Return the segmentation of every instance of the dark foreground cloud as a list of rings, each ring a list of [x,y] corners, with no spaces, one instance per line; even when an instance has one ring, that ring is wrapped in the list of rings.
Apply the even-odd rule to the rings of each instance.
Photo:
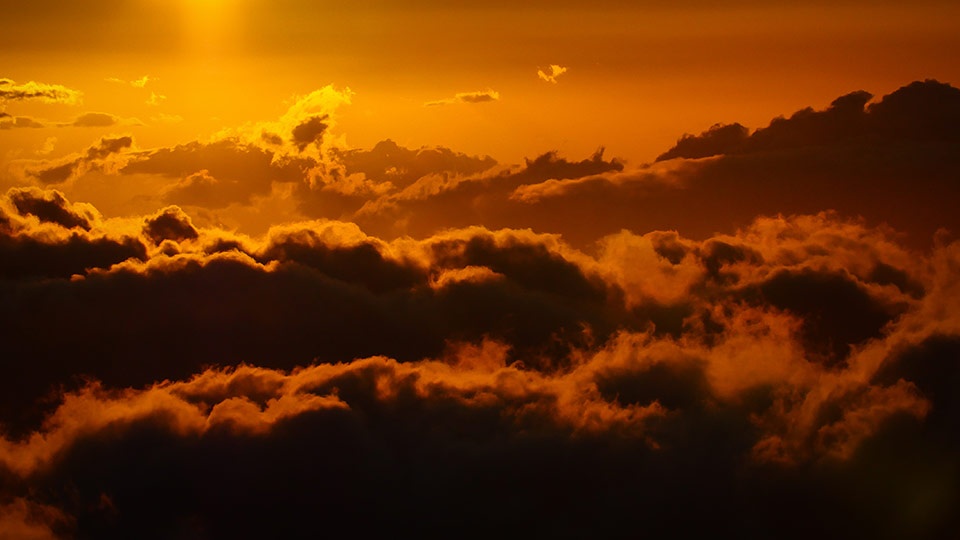
[[[602,239],[593,255],[574,249],[556,235],[475,227],[389,241],[363,233],[354,223],[315,221],[277,226],[261,238],[196,225],[178,206],[134,218],[110,218],[53,190],[14,189],[0,200],[0,226],[6,268],[0,283],[4,378],[0,383],[4,429],[0,442],[0,524],[16,533],[85,538],[231,538],[390,531],[412,534],[590,536],[711,534],[754,538],[947,537],[957,530],[956,503],[960,498],[955,380],[960,321],[953,308],[960,299],[960,244],[941,244],[925,255],[902,246],[894,232],[831,214],[760,218],[735,234],[693,240],[671,231],[617,233]],[[619,167],[599,157],[575,163],[548,156],[496,178],[518,185],[516,174],[577,178]]]

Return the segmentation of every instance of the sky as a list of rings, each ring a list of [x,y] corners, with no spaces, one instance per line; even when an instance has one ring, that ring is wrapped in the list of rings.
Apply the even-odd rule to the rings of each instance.
[[[313,537],[317,534],[496,537],[954,538],[960,528],[960,312],[960,61],[960,7],[954,2],[690,2],[632,1],[433,2],[262,0],[40,0],[5,4],[0,24],[0,303],[0,539]]]

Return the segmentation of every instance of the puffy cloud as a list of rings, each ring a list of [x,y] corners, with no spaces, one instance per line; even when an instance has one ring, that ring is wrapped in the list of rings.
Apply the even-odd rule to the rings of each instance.
[[[483,91],[465,92],[455,94],[454,97],[439,100],[431,101],[424,103],[425,106],[433,106],[454,104],[461,103],[480,103],[496,101],[500,99],[499,92],[488,89]]]
[[[144,235],[156,244],[160,244],[165,240],[171,240],[177,242],[197,239],[199,234],[189,218],[179,207],[171,206],[162,210],[157,214],[144,219]]]
[[[71,204],[60,191],[52,190],[46,191],[35,188],[12,188],[7,193],[7,197],[20,215],[33,215],[43,222],[56,223],[66,228],[78,227],[90,231],[94,222],[100,219],[99,213],[91,205],[77,204]]]
[[[550,64],[548,72],[538,69],[537,74],[540,79],[549,83],[556,84],[558,77],[567,72],[567,68],[556,64]]]
[[[261,239],[193,226],[180,209],[168,208],[144,220],[142,234],[155,246],[123,261],[99,263],[69,279],[9,280],[0,286],[8,314],[1,322],[8,354],[34,359],[30,366],[15,365],[4,389],[7,435],[0,443],[6,493],[24,508],[50,508],[50,526],[78,534],[127,534],[151,522],[164,534],[240,534],[239,530],[304,532],[321,516],[332,530],[347,526],[370,506],[389,508],[389,520],[410,530],[435,531],[435,523],[415,518],[414,508],[439,508],[458,522],[474,514],[497,515],[490,527],[525,526],[553,517],[563,529],[591,527],[599,514],[613,532],[627,525],[623,506],[637,507],[653,528],[667,527],[674,505],[727,517],[710,525],[734,532],[753,512],[773,513],[756,524],[760,531],[774,531],[784,510],[762,493],[799,501],[825,524],[871,524],[877,532],[907,516],[896,504],[929,484],[867,486],[856,482],[879,459],[891,475],[913,475],[921,466],[903,456],[958,443],[948,428],[957,416],[947,388],[952,345],[936,336],[960,331],[947,307],[956,297],[955,244],[943,246],[928,258],[902,248],[890,233],[830,215],[761,219],[740,233],[698,241],[670,232],[612,235],[595,257],[573,249],[554,236],[522,231],[456,230],[423,239],[380,240],[347,223],[324,221],[277,227]],[[13,230],[61,251],[60,237],[91,238],[105,229],[134,240],[142,233],[131,224],[110,224],[95,214],[68,230],[81,211],[57,192],[13,191],[4,215]],[[532,498],[562,469],[569,517],[557,517],[555,505],[532,507],[522,514],[496,514],[504,495]],[[910,531],[950,530],[950,499],[960,494],[960,485],[940,474],[928,509]],[[237,521],[236,505],[263,491],[285,494]],[[905,430],[920,431],[916,449],[875,446]],[[956,460],[940,452],[933,470],[948,470]],[[545,160],[530,168],[588,167]],[[308,520],[295,510],[297,500],[313,509]],[[104,382],[70,381],[78,372]],[[706,487],[711,496],[690,498],[690,491]],[[27,329],[45,327],[42,341]],[[845,350],[825,362],[839,342]]]
[[[16,101],[35,100],[47,103],[60,103],[72,105],[79,103],[81,98],[80,92],[57,84],[40,83],[32,81],[22,84],[18,84],[13,80],[5,78],[0,78],[0,101]]]
[[[960,500],[957,380],[960,288],[960,244],[942,233],[920,251],[893,227],[823,208],[823,199],[810,198],[813,213],[756,213],[808,195],[799,189],[778,199],[759,182],[762,166],[788,161],[799,168],[782,179],[788,187],[804,186],[864,148],[895,149],[892,162],[911,156],[918,175],[951,173],[951,134],[917,99],[870,106],[860,93],[838,99],[830,109],[789,118],[754,150],[728,150],[756,136],[735,127],[686,144],[680,153],[726,148],[720,157],[674,159],[632,169],[599,153],[577,162],[550,152],[512,168],[442,148],[405,149],[387,140],[368,150],[343,149],[330,134],[331,106],[345,97],[332,89],[297,101],[281,122],[252,125],[214,140],[134,152],[130,138],[105,138],[84,152],[37,167],[133,182],[159,178],[161,192],[150,211],[112,219],[67,192],[19,187],[0,198],[0,338],[4,342],[5,376],[0,382],[0,526],[25,536],[130,537],[149,533],[164,537],[304,536],[387,524],[395,530],[430,536],[470,523],[469,537],[535,529],[546,534],[615,536],[639,526],[652,535],[944,537],[957,531],[956,501]],[[211,225],[219,211],[264,205],[267,197],[287,197],[315,221],[298,221],[293,211],[258,237]],[[847,141],[848,117],[877,115],[902,138]],[[923,94],[935,112],[952,97],[950,88],[924,83],[903,92]],[[855,175],[833,190],[864,188]],[[737,159],[742,169],[712,174]]]

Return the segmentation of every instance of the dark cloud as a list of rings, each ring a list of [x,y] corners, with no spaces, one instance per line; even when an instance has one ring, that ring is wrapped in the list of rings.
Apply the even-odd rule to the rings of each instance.
[[[159,244],[166,240],[178,241],[198,239],[199,234],[188,216],[178,206],[172,206],[161,210],[158,214],[145,218],[143,230],[146,237],[155,243]]]
[[[672,148],[656,159],[661,160],[676,158],[698,158],[721,154],[744,154],[792,149],[814,146],[869,142],[875,144],[884,141],[960,141],[960,89],[934,80],[912,82],[867,107],[873,95],[864,91],[858,91],[836,98],[826,110],[818,111],[808,108],[794,113],[789,119],[777,118],[767,126],[750,133],[740,124],[714,126],[699,136],[685,136]]]
[[[92,208],[81,208],[70,204],[61,192],[54,190],[45,191],[35,188],[12,188],[8,191],[7,196],[21,215],[34,215],[42,221],[56,223],[67,228],[77,227],[86,230],[90,230],[97,216]]]
[[[386,238],[408,234],[423,238],[447,227],[465,227],[477,224],[484,224],[490,227],[532,228],[537,230],[562,232],[565,236],[572,227],[578,228],[595,240],[597,236],[583,229],[589,221],[579,221],[580,215],[566,216],[530,210],[529,205],[511,199],[511,194],[521,186],[543,182],[553,179],[567,179],[623,170],[623,164],[617,159],[605,160],[602,149],[589,158],[578,161],[570,161],[554,152],[549,152],[525,162],[524,166],[510,170],[492,170],[478,175],[457,177],[431,175],[423,177],[397,193],[389,193],[365,203],[357,212],[347,217],[373,233]],[[303,211],[308,215],[315,215],[308,206]]]
[[[749,130],[738,123],[727,125],[717,124],[698,136],[684,135],[673,148],[658,156],[657,160],[663,160],[677,158],[698,158],[707,157],[719,154],[730,153],[742,147],[749,137]]]
[[[45,184],[60,184],[92,171],[102,172],[114,170],[121,165],[124,152],[133,146],[133,139],[129,136],[109,136],[102,138],[95,144],[87,148],[84,152],[69,155],[57,160],[37,162],[27,169],[27,174]]]
[[[113,115],[107,113],[92,112],[79,115],[70,125],[78,127],[109,127],[118,124],[119,119]]]
[[[949,202],[958,196],[955,178],[960,173],[958,117],[960,90],[936,81],[914,82],[868,106],[869,94],[858,91],[836,99],[825,111],[802,110],[787,118],[774,119],[769,126],[747,134],[741,125],[715,126],[698,137],[685,136],[656,163],[626,171],[565,180],[548,179],[538,184],[519,186],[511,199],[525,206],[523,224],[513,221],[510,226],[532,226],[561,233],[577,245],[624,228],[639,231],[676,229],[687,237],[702,238],[748,225],[757,215],[810,214],[832,209],[846,216],[861,216],[873,224],[885,223],[908,234],[911,245],[928,248],[937,229],[957,230],[960,226]],[[546,216],[564,216],[545,225]]]
[[[960,244],[941,234],[923,251],[907,247],[902,233],[849,210],[868,207],[867,172],[911,169],[924,189],[952,174],[954,141],[936,115],[954,96],[943,84],[919,83],[868,107],[865,93],[843,96],[826,111],[804,111],[751,134],[734,126],[678,145],[680,154],[725,150],[720,157],[670,160],[633,170],[601,153],[574,162],[551,152],[512,168],[441,148],[408,150],[386,140],[372,149],[298,155],[232,139],[133,153],[130,137],[107,137],[85,151],[38,168],[68,179],[92,171],[161,177],[167,202],[193,201],[146,214],[114,219],[57,191],[15,187],[0,199],[0,365],[0,526],[20,534],[90,537],[292,537],[387,530],[412,535],[502,536],[507,531],[563,537],[620,536],[632,530],[655,536],[942,538],[955,534],[960,490],[956,394],[960,289]],[[276,194],[278,184],[316,221],[278,224],[258,238],[206,226],[191,215]],[[757,208],[807,208],[815,212],[757,217]],[[860,204],[829,212],[822,206],[846,193]],[[947,190],[924,195],[904,190],[896,200],[909,205]],[[304,148],[326,131],[315,125],[303,133]],[[882,191],[896,174],[872,179]]]
[[[99,212],[90,205],[70,202],[59,191],[31,188],[11,188],[1,202],[9,203],[10,212],[3,212],[0,202],[0,221],[3,225],[0,229],[0,277],[9,280],[31,280],[41,278],[69,278],[75,275],[81,275],[94,268],[106,268],[129,259],[146,260],[146,251],[139,239],[109,234],[95,229],[102,225]],[[32,222],[24,218],[34,218],[40,222]]]
[[[612,238],[603,258],[593,259],[549,237],[521,231],[457,230],[422,241],[382,242],[348,224],[312,223],[277,228],[262,241],[194,227],[173,207],[148,219],[144,233],[157,241],[192,237],[173,254],[156,253],[69,279],[0,282],[6,312],[0,326],[10,358],[31,357],[30,365],[11,363],[4,395],[8,437],[0,449],[4,493],[35,509],[32,525],[83,537],[129,536],[151,523],[149,535],[210,537],[310,533],[321,518],[327,531],[347,530],[364,518],[370,527],[431,534],[469,520],[479,520],[467,535],[548,525],[556,535],[575,531],[616,534],[641,519],[649,532],[704,532],[804,538],[829,528],[827,538],[856,530],[880,537],[887,529],[933,538],[953,529],[949,503],[960,494],[960,483],[939,474],[956,466],[955,454],[940,452],[925,472],[910,458],[940,443],[950,399],[941,364],[916,361],[896,343],[938,328],[926,310],[949,300],[956,274],[925,275],[931,261],[918,261],[864,226],[827,217],[761,221],[737,236],[697,242],[669,233]],[[673,300],[706,312],[710,325],[689,317],[677,335],[660,335],[628,300],[667,294],[657,279],[680,280],[690,271],[688,290]],[[858,345],[830,367],[812,360],[833,340]],[[898,504],[935,486],[929,509],[913,515]],[[810,524],[782,533],[781,523],[796,510],[800,506]],[[917,352],[922,358],[951,356],[950,340]],[[900,290],[891,281],[924,283],[919,300]],[[890,298],[908,299],[899,312],[883,312]],[[907,432],[919,434],[894,446],[877,444]],[[902,483],[897,477],[922,473],[933,480]],[[706,523],[680,519],[691,512],[712,518]],[[439,512],[442,519],[423,519],[423,507]],[[102,380],[103,384],[70,378],[78,373]],[[43,340],[27,330],[45,324]],[[630,271],[617,278],[614,260]],[[45,392],[61,383],[67,394]]]
[[[379,142],[369,150],[355,150],[335,151],[336,160],[342,164],[347,175],[359,173],[378,183],[389,182],[400,189],[405,188],[424,177],[441,174],[466,176],[476,174],[492,168],[498,163],[491,156],[471,156],[453,151],[443,147],[412,149],[405,148],[388,139]]]
[[[0,114],[0,129],[36,128],[42,128],[46,127],[43,123],[30,117],[22,116],[12,116],[8,114]]]
[[[322,116],[313,116],[306,119],[293,128],[291,134],[293,143],[301,153],[309,144],[318,144],[328,127],[327,121],[328,117],[326,114]]]
[[[166,202],[186,206],[198,206],[208,208],[222,208],[234,203],[249,204],[253,196],[270,194],[272,183],[289,183],[304,182],[308,170],[317,164],[311,160],[275,160],[275,154],[269,150],[227,139],[210,143],[197,142],[137,154],[119,173],[123,175],[150,174],[177,180],[162,193]]]

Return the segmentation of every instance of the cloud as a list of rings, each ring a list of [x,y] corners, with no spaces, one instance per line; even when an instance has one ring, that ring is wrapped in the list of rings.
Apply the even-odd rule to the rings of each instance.
[[[6,195],[17,210],[22,215],[33,215],[42,221],[56,223],[67,228],[77,227],[90,231],[93,222],[100,218],[95,208],[88,205],[74,205],[69,203],[61,192],[54,190],[46,191],[35,188],[11,188]]]
[[[89,112],[80,115],[70,122],[52,123],[46,122],[23,116],[12,116],[5,114],[0,117],[0,129],[31,128],[60,127],[110,127],[122,124],[133,125],[143,125],[137,118],[123,119],[111,114],[99,112]]]
[[[68,125],[80,127],[110,127],[118,124],[119,120],[116,116],[106,113],[91,112],[80,115],[71,123]]]
[[[869,143],[874,144],[897,141],[960,141],[960,129],[956,128],[960,115],[960,89],[934,80],[915,81],[867,106],[873,95],[864,91],[858,91],[836,98],[826,110],[818,111],[809,108],[796,112],[789,118],[776,118],[767,127],[758,129],[751,133],[740,124],[716,125],[699,136],[684,135],[673,148],[658,156],[658,160],[677,158],[697,158],[721,154],[748,154],[828,145]]]
[[[129,81],[122,79],[114,77],[107,78],[106,81],[125,85],[128,84],[133,87],[138,88],[144,88],[149,82],[158,80],[156,79],[158,78],[145,75],[137,79],[134,79]]]
[[[69,105],[79,104],[81,99],[81,92],[56,84],[39,83],[32,81],[22,84],[18,84],[10,79],[0,78],[0,101],[18,101],[35,100],[46,103],[61,103]]]
[[[199,236],[190,219],[179,207],[171,206],[162,210],[156,215],[145,218],[144,223],[144,235],[158,245],[166,240],[177,242],[197,239]]]
[[[151,92],[149,97],[145,103],[151,106],[159,106],[163,102],[167,100],[167,96],[165,95],[154,92]]]
[[[296,100],[282,119],[167,148],[136,150],[130,137],[110,136],[71,156],[23,165],[67,180],[60,190],[18,186],[0,197],[0,331],[7,360],[0,388],[0,526],[25,534],[85,537],[191,537],[300,536],[381,526],[429,537],[470,523],[469,537],[535,529],[550,535],[616,536],[641,524],[647,534],[808,538],[814,536],[948,538],[959,526],[957,354],[960,349],[960,244],[941,233],[920,250],[896,227],[875,222],[868,188],[893,190],[904,209],[950,192],[955,160],[950,88],[923,83],[869,106],[861,93],[842,97],[825,111],[807,111],[760,137],[736,127],[685,143],[678,157],[635,167],[599,152],[576,161],[550,151],[514,167],[440,147],[409,149],[387,140],[368,150],[345,148],[332,132],[334,108],[350,96],[331,88]],[[143,211],[107,212],[74,195],[85,183],[145,184],[155,188]],[[216,222],[241,206],[253,212],[280,201],[291,203],[262,234],[243,234]],[[899,185],[878,164],[915,175]],[[865,115],[873,127],[855,131]],[[944,222],[935,203],[931,221]]]
[[[502,517],[489,527],[524,526],[557,516],[555,506],[533,506],[521,514],[496,514],[505,492],[525,499],[543,493],[543,481],[563,469],[571,512],[558,527],[593,528],[598,514],[613,532],[627,525],[621,505],[636,507],[652,528],[676,527],[670,508],[718,513],[710,527],[731,532],[761,509],[760,530],[777,530],[784,500],[803,501],[807,512],[837,526],[856,523],[878,533],[907,514],[888,510],[928,484],[866,486],[853,480],[877,473],[870,463],[881,460],[887,475],[919,475],[925,462],[906,458],[928,448],[958,448],[947,426],[955,417],[948,392],[940,391],[953,346],[936,336],[960,334],[960,321],[944,308],[957,299],[957,243],[923,256],[899,246],[893,233],[829,215],[757,219],[749,229],[700,241],[667,232],[610,236],[595,256],[571,248],[555,236],[524,231],[452,230],[424,239],[381,240],[346,222],[316,221],[275,227],[265,238],[255,238],[197,226],[180,208],[170,207],[136,220],[109,220],[53,190],[12,190],[1,205],[6,223],[4,245],[22,246],[0,259],[21,265],[0,287],[6,309],[0,319],[8,355],[33,359],[30,365],[13,364],[3,387],[5,435],[0,441],[0,467],[11,481],[6,493],[25,507],[50,509],[50,528],[83,535],[97,530],[126,535],[149,521],[162,533],[304,532],[321,516],[332,530],[348,526],[370,506],[389,508],[390,521],[418,531],[435,531],[414,509],[440,508],[452,519],[468,519],[474,510]],[[930,507],[914,530],[950,530],[949,502],[960,487],[940,473]],[[580,175],[610,164],[599,159],[570,164],[550,155],[513,174]],[[139,247],[50,273],[46,264],[107,245]],[[236,505],[262,491],[279,494],[238,521]],[[941,472],[955,465],[955,454],[945,450],[930,466]],[[918,432],[896,447],[875,445],[904,430]],[[296,500],[310,504],[310,518],[289,509]],[[694,489],[712,490],[706,499],[689,496]],[[43,326],[43,340],[27,330]]]
[[[328,126],[325,122],[329,117],[325,115],[323,116],[313,116],[306,119],[294,127],[291,133],[293,144],[302,152],[308,145],[316,143],[321,139]]]
[[[480,103],[496,101],[500,99],[499,92],[488,89],[481,91],[457,93],[454,97],[438,100],[426,102],[423,106],[433,106],[454,104],[461,103]]]
[[[567,68],[556,64],[551,64],[549,67],[549,72],[545,72],[542,70],[538,69],[537,74],[540,79],[548,83],[556,84],[558,77],[567,72]]]
[[[102,138],[95,144],[87,148],[85,152],[72,154],[56,160],[49,161],[45,160],[29,163],[25,171],[27,176],[34,178],[44,184],[60,184],[93,171],[117,171],[124,163],[124,152],[133,146],[133,139],[129,136],[109,136]]]
[[[37,120],[26,116],[12,116],[8,114],[0,115],[0,130],[26,128],[43,128],[48,126]]]

